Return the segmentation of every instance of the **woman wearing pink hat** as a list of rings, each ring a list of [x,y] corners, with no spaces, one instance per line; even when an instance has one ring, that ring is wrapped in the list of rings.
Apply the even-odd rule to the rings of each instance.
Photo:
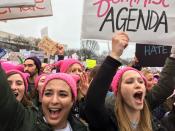
[[[31,93],[31,98],[33,102],[33,104],[39,108],[40,109],[41,109],[42,95],[42,91],[44,84],[44,83],[46,79],[46,77],[50,74],[43,73],[39,75],[35,78],[34,85],[35,83],[35,88]]]
[[[81,121],[76,118],[72,116],[71,112],[70,112],[73,104],[77,97],[76,81],[78,78],[74,79],[71,75],[58,73],[49,75],[45,81],[42,92],[42,107],[43,113],[39,112],[36,108],[32,107],[27,107],[29,108],[24,107],[23,105],[16,100],[8,84],[5,74],[0,65],[0,92],[1,90],[0,97],[0,123],[1,131],[88,131],[88,130],[87,126],[82,123]]]
[[[10,69],[12,70],[7,70],[6,72],[7,76],[7,80],[11,88],[11,89],[15,96],[17,101],[21,102],[24,106],[32,106],[32,102],[29,99],[27,92],[28,86],[28,82],[27,80],[29,76],[29,74],[21,72],[21,71],[14,69]]]
[[[129,39],[127,34],[123,32],[119,32],[113,36],[112,41],[112,51],[110,55],[106,58],[104,62],[101,66],[97,74],[91,83],[86,97],[86,105],[85,110],[87,121],[91,130],[100,131],[149,131],[166,131],[165,127],[158,121],[153,120],[152,116],[150,114],[150,110],[152,110],[158,106],[173,92],[174,88],[174,82],[173,78],[175,77],[175,56],[173,59],[172,57],[168,58],[161,74],[160,80],[158,84],[146,95],[146,88],[147,84],[146,80],[143,75],[139,71],[135,69],[130,67],[126,67],[116,72],[116,71],[121,64],[119,61],[119,59],[123,52],[126,47],[127,47]],[[106,107],[105,102],[105,98],[108,91],[111,85],[115,96],[115,100],[113,101],[115,106],[111,107]]]
[[[23,104],[25,106],[31,106],[32,104],[32,103],[29,99],[27,92],[28,88],[28,79],[27,81],[29,74],[21,72],[23,71],[23,66],[21,65],[16,65],[12,63],[11,63],[8,61],[5,62],[1,62],[1,65],[2,67],[5,71],[6,72],[8,81],[12,91],[13,91],[14,94],[17,100]]]
[[[63,73],[74,74],[81,74],[83,72],[84,68],[80,61],[76,59],[72,59],[71,58],[67,59],[61,60],[55,63],[54,65],[57,69],[58,70]]]
[[[88,75],[85,71],[84,67],[80,61],[76,59],[68,58],[70,59],[67,59],[61,60],[54,64],[54,67],[58,68],[56,69],[63,73],[72,74],[80,76],[80,80],[78,84],[78,90],[77,88],[78,96],[75,106],[74,104],[73,113],[78,117],[82,117],[80,118],[85,117],[79,114],[83,114],[82,108],[85,108],[81,106],[84,106],[84,97],[85,97],[89,87],[89,82]]]
[[[54,123],[55,128],[59,128],[57,129],[64,128],[68,128],[72,130],[76,130],[72,128],[75,127],[76,127],[76,123],[73,122],[74,120],[75,119],[71,113],[71,110],[73,105],[77,99],[77,86],[76,81],[80,80],[78,79],[80,78],[76,75],[72,75],[74,76],[64,73],[57,73],[55,74],[51,74],[48,76],[47,77],[44,84],[42,94],[42,108],[47,122],[48,121],[50,123]],[[82,130],[86,130],[86,128],[82,126]]]
[[[39,99],[38,99],[40,103],[42,100],[42,94],[41,96],[42,92],[42,89],[44,85],[44,83],[46,79],[46,77],[50,74],[44,74],[44,73],[36,77],[35,82],[35,87],[38,93]]]

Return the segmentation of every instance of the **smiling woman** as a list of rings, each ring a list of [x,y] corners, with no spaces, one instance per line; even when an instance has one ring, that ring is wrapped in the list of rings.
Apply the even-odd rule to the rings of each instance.
[[[39,110],[32,106],[33,107],[26,107],[19,102],[14,96],[14,94],[11,90],[9,84],[10,83],[14,83],[11,81],[15,81],[13,76],[10,76],[7,82],[6,76],[0,64],[0,91],[1,89],[0,98],[0,127],[2,131],[25,131],[54,131],[62,129],[65,131],[88,131],[88,127],[78,119],[71,115],[70,109],[76,98],[76,83],[74,79],[70,75],[66,75],[66,79],[61,78],[56,76],[65,76],[64,74],[54,74],[48,77],[47,78],[43,91],[42,108],[44,112],[45,113],[41,113]],[[19,75],[15,75],[16,79],[18,77],[20,81],[17,82],[20,86],[22,90],[25,84],[24,80],[23,82]],[[17,91],[14,92],[17,97],[21,94]],[[59,85],[54,85],[57,84]],[[65,89],[62,88],[64,87]]]
[[[56,130],[57,129],[63,129],[68,127],[68,125],[74,126],[72,124],[72,122],[70,125],[70,120],[68,120],[69,115],[72,107],[77,97],[77,91],[76,82],[74,79],[74,78],[67,74],[63,73],[58,73],[56,74],[52,74],[48,75],[45,81],[45,83],[43,87],[42,96],[42,106],[43,112],[45,116],[46,121]],[[71,129],[72,131],[72,126]]]

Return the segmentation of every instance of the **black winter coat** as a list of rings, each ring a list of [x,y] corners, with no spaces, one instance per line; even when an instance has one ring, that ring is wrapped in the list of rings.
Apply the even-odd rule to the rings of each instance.
[[[44,121],[42,113],[40,111],[33,107],[24,107],[21,103],[17,101],[8,84],[6,76],[4,72],[0,66],[0,131],[53,131],[53,129]],[[68,119],[73,130],[74,131],[88,131],[88,127],[78,119],[72,115],[70,113],[70,115]]]
[[[111,83],[114,75],[115,75],[117,68],[122,64],[116,60],[109,56],[105,59],[105,60],[103,64],[101,66],[97,74],[93,80],[91,84],[87,94],[85,111],[87,120],[88,123],[91,131],[117,131],[121,130],[118,127],[116,118],[114,114],[114,107],[113,109],[109,108],[106,108],[105,99],[107,93]],[[165,101],[167,97],[171,95],[174,89],[175,67],[175,59],[171,58],[168,58],[164,67],[161,73],[160,80],[157,85],[153,88],[153,90],[148,93],[146,97],[149,107],[151,111]],[[166,129],[161,125],[159,121],[153,119],[153,130],[156,131],[166,131]]]

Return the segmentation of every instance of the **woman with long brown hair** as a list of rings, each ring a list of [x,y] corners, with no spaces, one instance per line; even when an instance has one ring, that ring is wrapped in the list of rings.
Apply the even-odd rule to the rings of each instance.
[[[13,91],[14,94],[17,100],[23,104],[25,106],[32,106],[32,100],[31,102],[27,93],[28,85],[27,79],[29,78],[27,78],[29,75],[20,71],[16,70],[9,70],[5,73],[7,74],[7,79],[12,91]]]
[[[151,130],[158,131],[166,131],[159,121],[155,121],[153,117],[151,116],[150,111],[158,106],[173,92],[174,88],[174,82],[173,78],[175,77],[175,57],[170,57],[168,58],[164,67],[161,73],[160,79],[157,85],[146,95],[146,90],[147,84],[146,80],[139,70],[129,67],[125,67],[117,71],[117,70],[121,64],[119,59],[123,52],[126,47],[127,47],[129,39],[127,34],[123,32],[120,32],[113,36],[112,41],[112,50],[110,55],[106,57],[97,74],[91,83],[87,94],[86,101],[86,105],[85,110],[87,121],[89,124],[90,130],[95,131],[99,130],[108,131],[153,131]],[[111,86],[115,97],[114,101],[111,101],[111,105],[115,105],[112,107],[106,106],[105,102],[105,98],[108,91]]]
[[[119,70],[114,77],[112,83],[112,88],[116,96],[115,105],[115,115],[118,121],[118,125],[121,131],[133,131],[131,130],[136,129],[140,131],[152,131],[151,115],[146,101],[145,102],[144,98],[146,94],[146,89],[147,83],[145,79],[141,73],[137,70],[133,68],[127,67],[124,68]]]
[[[28,80],[29,74],[27,73],[22,72],[23,68],[21,65],[16,65],[9,62],[4,62],[2,63],[1,64],[3,69],[4,69],[7,76],[7,79],[13,93],[16,98],[16,100],[23,104],[26,107],[34,105],[32,103],[32,102],[29,97],[27,92],[28,88]]]

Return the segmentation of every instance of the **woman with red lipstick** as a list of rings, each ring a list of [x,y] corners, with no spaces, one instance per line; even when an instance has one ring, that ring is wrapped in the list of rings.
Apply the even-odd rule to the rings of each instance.
[[[123,52],[126,47],[127,47],[129,39],[127,34],[123,32],[119,32],[113,36],[112,41],[112,51],[110,55],[106,58],[104,62],[101,66],[97,74],[91,83],[87,94],[85,111],[88,124],[89,124],[90,130],[95,131],[101,131],[99,130],[108,131],[160,131],[166,131],[166,129],[161,125],[159,121],[155,121],[150,114],[150,110],[152,110],[158,106],[173,92],[174,88],[174,82],[173,78],[175,77],[175,59],[171,57],[167,59],[166,63],[162,72],[161,73],[160,81],[158,83],[147,95],[146,92],[146,88],[147,84],[146,80],[139,70],[129,67],[125,67],[121,69],[116,72],[120,65],[119,59]],[[111,85],[115,96],[114,101],[111,101],[115,104],[112,108],[106,106],[105,102],[105,98],[107,93]]]

